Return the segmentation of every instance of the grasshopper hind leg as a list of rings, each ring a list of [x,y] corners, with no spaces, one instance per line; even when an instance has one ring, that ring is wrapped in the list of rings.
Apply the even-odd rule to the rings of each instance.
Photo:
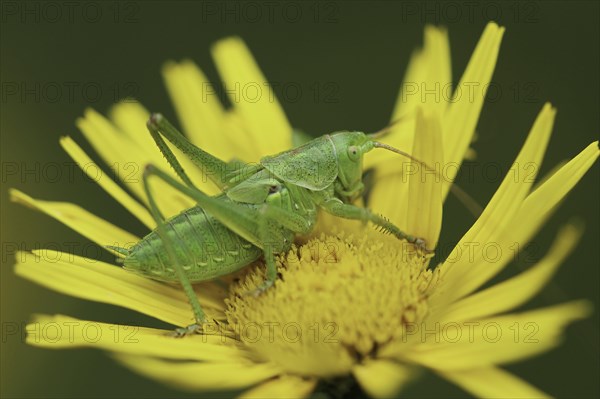
[[[163,243],[168,256],[193,310],[195,319],[195,323],[183,328],[177,328],[171,335],[176,337],[180,337],[202,331],[202,326],[206,321],[206,317],[193,288],[183,268],[175,254],[174,245],[167,233],[164,220],[161,215],[149,186],[148,180],[150,176],[156,176],[162,178],[162,175],[151,165],[147,165],[143,174],[143,183],[150,207],[151,213],[157,224],[157,231]]]
[[[258,296],[274,285],[277,275],[274,247],[280,250],[286,246],[278,241],[282,237],[277,237],[269,231],[269,221],[275,221],[283,226],[290,231],[299,234],[305,233],[310,231],[312,224],[301,216],[291,211],[266,204],[260,210],[258,230],[260,238],[263,244],[263,250],[266,266],[266,280],[255,289],[244,293],[248,295]]]
[[[209,212],[228,228],[237,229],[242,236],[248,236],[248,241],[259,241],[257,245],[263,249],[267,267],[267,281],[257,289],[257,294],[259,294],[274,284],[277,275],[274,254],[286,250],[293,239],[294,234],[307,233],[311,228],[313,223],[292,211],[273,206],[267,203],[259,209],[251,208],[208,196],[199,190],[182,184],[161,170],[147,164],[144,174],[144,182],[147,193],[149,192],[147,185],[147,179],[150,175],[154,175],[196,201],[202,208]],[[182,268],[178,263],[174,262],[175,269],[194,309],[198,324],[204,323],[204,316],[191,285]],[[160,216],[153,197],[149,196],[149,201],[152,213],[158,223],[158,232],[161,237],[166,237],[164,222]],[[173,245],[170,240],[165,240],[165,247],[169,254],[170,259],[175,260]],[[271,231],[270,221],[274,221],[284,230],[277,232]],[[286,237],[284,231],[289,232],[290,237]],[[193,325],[188,328],[194,330]]]

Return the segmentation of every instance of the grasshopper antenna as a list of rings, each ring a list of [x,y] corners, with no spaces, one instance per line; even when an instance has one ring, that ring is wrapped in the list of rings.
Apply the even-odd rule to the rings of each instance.
[[[412,160],[428,168],[428,169],[432,169],[430,167],[423,162],[409,154],[405,152],[400,150],[381,142],[373,141],[373,146],[376,148],[383,148],[396,153]]]
[[[451,182],[450,190],[455,196],[476,219],[484,211],[480,204],[457,185]],[[381,142],[373,141],[373,146],[376,148],[382,148],[393,152],[403,156],[413,161],[418,163],[427,169],[434,172],[439,177],[443,177],[433,168],[428,165],[424,162],[403,151],[400,150]],[[390,130],[387,126],[381,131]],[[380,134],[380,131],[374,134]],[[369,137],[373,137],[373,135],[369,135]]]
[[[367,135],[369,138],[373,139],[377,139],[385,136],[390,133],[393,127],[397,126],[401,122],[411,119],[414,116],[410,115],[403,115],[392,121],[386,126],[378,131]]]

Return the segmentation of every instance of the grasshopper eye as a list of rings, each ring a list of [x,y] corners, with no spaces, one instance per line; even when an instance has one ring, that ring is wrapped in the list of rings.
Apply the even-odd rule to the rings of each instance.
[[[358,161],[360,157],[360,148],[357,146],[351,146],[349,147],[348,148],[348,156],[350,160],[354,161]]]

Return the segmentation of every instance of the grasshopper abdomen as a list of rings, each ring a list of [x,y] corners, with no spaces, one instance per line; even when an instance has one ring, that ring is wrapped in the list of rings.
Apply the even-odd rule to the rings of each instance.
[[[192,283],[205,281],[229,274],[244,267],[261,256],[262,250],[231,231],[215,218],[197,206],[186,210],[165,222],[165,229],[173,245],[174,252],[186,275]],[[128,255],[122,260],[125,268],[139,274],[158,280],[172,282],[177,282],[178,278],[166,251],[164,247],[164,242],[155,229],[130,249]]]

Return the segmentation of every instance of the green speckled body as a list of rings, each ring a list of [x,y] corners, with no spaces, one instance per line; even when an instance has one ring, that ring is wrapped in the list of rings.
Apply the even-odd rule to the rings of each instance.
[[[215,218],[196,206],[185,211],[167,221],[165,225],[169,236],[174,244],[175,253],[191,282],[200,282],[216,278],[236,271],[246,266],[261,256],[262,250],[228,229]],[[169,260],[162,241],[155,229],[130,249],[130,253],[123,261],[123,265],[127,269],[151,278],[164,281],[177,281],[177,276]]]
[[[240,232],[235,232],[199,206],[195,206],[173,217],[165,222],[165,229],[173,245],[175,254],[187,277],[193,283],[210,280],[237,271],[258,259],[263,253],[263,243],[256,239],[258,232],[245,238]],[[130,249],[128,254],[122,261],[124,268],[133,272],[158,280],[170,282],[178,281],[178,277],[170,261],[162,239],[157,230],[153,230]],[[280,186],[278,192],[269,194],[256,204],[233,201],[225,195],[219,196],[219,200],[258,210],[266,203],[291,210],[309,220],[312,226],[316,220],[316,208],[310,197],[309,190],[277,182]],[[272,242],[274,252],[279,253],[289,250],[297,232],[284,228],[277,220],[268,221],[268,229]],[[232,196],[242,196],[247,195],[240,184],[237,190],[231,190]],[[261,171],[248,179],[259,179],[269,172]]]

